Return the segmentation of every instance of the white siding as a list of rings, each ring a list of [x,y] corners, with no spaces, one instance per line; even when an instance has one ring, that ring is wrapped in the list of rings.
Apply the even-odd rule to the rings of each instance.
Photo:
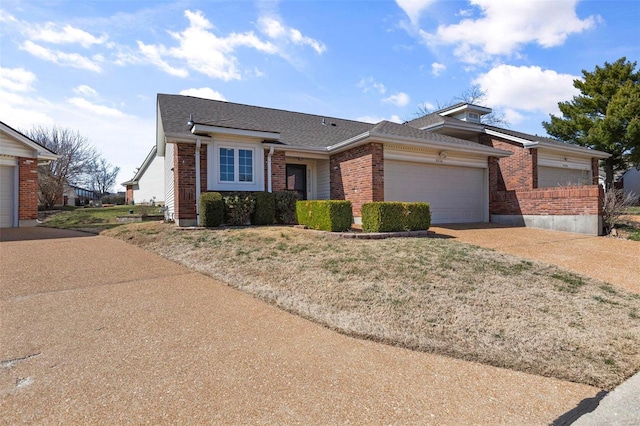
[[[35,151],[31,149],[23,143],[15,140],[7,134],[3,132],[0,132],[0,154],[18,157],[24,157],[31,158],[36,156]]]
[[[138,185],[134,189],[133,198],[136,203],[145,203],[150,202],[155,198],[155,203],[163,203],[165,200],[165,193],[164,189],[165,185],[165,171],[163,159],[164,158],[156,156],[153,159],[138,181]]]
[[[411,202],[422,201],[430,203],[433,224],[444,223],[481,222],[488,222],[487,205],[487,179],[485,169],[481,168],[414,163],[405,161],[385,160],[385,180],[384,185],[385,201],[402,201]]]
[[[623,189],[625,193],[633,192],[637,195],[640,195],[640,170],[633,168],[624,174],[623,179]]]
[[[324,200],[330,199],[330,171],[329,160],[317,160],[317,199]]]
[[[591,185],[591,172],[587,170],[582,170],[543,166],[539,166],[538,171],[538,187],[542,188],[566,186],[587,185]]]
[[[164,186],[165,194],[164,198],[165,206],[165,218],[168,220],[174,220],[174,214],[175,210],[174,201],[174,175],[173,171],[174,163],[173,165],[174,155],[174,144],[167,143],[165,148],[164,165]]]

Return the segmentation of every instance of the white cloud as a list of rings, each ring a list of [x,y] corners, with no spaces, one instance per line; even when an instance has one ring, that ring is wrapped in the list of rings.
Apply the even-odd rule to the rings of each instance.
[[[275,16],[261,16],[258,20],[258,27],[261,32],[269,37],[269,38],[287,43],[292,43],[298,45],[306,45],[312,48],[318,54],[322,54],[326,49],[326,45],[320,41],[314,39],[303,35],[299,30],[284,25],[279,17]]]
[[[187,9],[184,13],[189,22],[189,26],[181,32],[168,32],[178,42],[178,46],[169,48],[162,45],[147,45],[138,40],[138,46],[146,61],[157,66],[162,70],[172,75],[183,77],[187,76],[188,72],[185,68],[175,67],[169,64],[164,58],[182,59],[187,65],[191,69],[213,78],[217,78],[225,81],[241,79],[241,75],[234,52],[239,47],[248,47],[267,54],[279,54],[278,48],[272,43],[263,41],[252,32],[238,33],[232,33],[225,37],[219,37],[211,31],[214,27],[201,11],[193,12]],[[138,60],[130,55],[121,55],[121,62],[132,62]]]
[[[369,91],[374,90],[383,95],[386,91],[386,87],[381,83],[375,81],[373,77],[369,76],[371,77],[362,78],[356,86],[361,89],[364,93],[368,93]]]
[[[31,40],[40,41],[55,44],[79,44],[86,48],[90,47],[95,44],[104,44],[109,37],[105,35],[97,37],[83,30],[67,25],[61,28],[52,22],[48,22],[42,26],[31,26],[26,28],[26,33]]]
[[[544,48],[562,45],[569,35],[593,28],[601,18],[593,16],[581,20],[576,14],[577,0],[549,1],[514,1],[492,0],[470,0],[471,5],[478,7],[482,16],[476,19],[466,18],[455,24],[449,25],[440,25],[434,34],[420,29],[421,35],[426,43],[431,46],[446,45],[455,45],[454,54],[463,62],[474,64],[483,63],[495,56],[510,56],[518,53],[524,44],[535,43]]]
[[[504,111],[504,115],[506,120],[508,124],[514,125],[519,123],[523,121],[525,117],[523,115],[511,108],[506,108]]]
[[[15,92],[22,92],[34,90],[33,85],[37,79],[34,73],[31,72],[22,68],[6,68],[0,67],[0,87]]]
[[[437,62],[433,62],[431,66],[432,71],[432,75],[436,76],[440,76],[446,69],[446,65]]]
[[[422,12],[431,4],[436,0],[396,0],[397,5],[406,13],[410,20],[413,25],[417,25]]]
[[[376,116],[367,115],[365,116],[361,116],[356,118],[355,120],[367,123],[376,124],[384,120],[393,122],[398,123],[400,124],[404,122],[398,115],[392,115],[391,117],[387,118]]]
[[[68,102],[78,108],[88,113],[106,117],[121,118],[127,115],[117,109],[105,106],[92,103],[83,98],[76,97],[68,99]]]
[[[392,95],[388,97],[383,99],[382,101],[386,103],[390,103],[400,107],[406,106],[410,101],[410,96],[403,92],[399,92],[397,93]]]
[[[207,99],[223,101],[227,101],[227,99],[219,92],[207,87],[201,88],[192,88],[183,90],[178,93],[181,95],[190,96],[202,98]]]
[[[487,94],[486,105],[495,108],[502,107],[516,111],[539,112],[547,114],[551,113],[558,114],[557,102],[569,100],[580,92],[573,87],[573,81],[580,77],[568,74],[560,74],[552,70],[543,70],[537,66],[515,66],[503,64],[493,68],[488,72],[477,77],[471,84],[478,84]],[[517,122],[518,118],[514,115],[509,121]]]
[[[89,86],[85,85],[80,85],[73,89],[74,93],[86,96],[95,96],[97,95],[97,91]]]
[[[57,50],[49,49],[27,40],[19,47],[23,50],[43,60],[55,63],[61,66],[65,66],[97,72],[103,71],[98,63],[86,57],[76,53],[67,53]]]

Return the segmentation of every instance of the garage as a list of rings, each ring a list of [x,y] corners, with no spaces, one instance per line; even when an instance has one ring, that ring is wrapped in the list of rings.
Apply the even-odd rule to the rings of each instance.
[[[405,201],[409,202],[422,201],[430,203],[433,224],[484,222],[488,221],[487,206],[487,181],[485,169],[473,167],[428,164],[385,159],[384,168],[384,188],[386,201]]]
[[[539,166],[538,171],[538,187],[541,188],[582,185],[587,185],[591,184],[591,170],[583,170],[564,168],[543,166]]]
[[[15,176],[15,167],[7,166],[0,166],[0,228],[6,228],[15,226]]]

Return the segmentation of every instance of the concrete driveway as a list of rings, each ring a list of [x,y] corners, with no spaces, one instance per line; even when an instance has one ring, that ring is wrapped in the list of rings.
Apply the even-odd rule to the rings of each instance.
[[[531,228],[511,228],[493,224],[457,224],[433,227],[430,229],[442,236],[448,236],[467,243],[496,250],[529,259],[557,265],[580,274],[596,278],[640,294],[640,242],[606,237],[600,237]]]
[[[540,424],[574,419],[579,411],[603,395],[591,387],[388,346],[346,337],[277,309],[218,282],[118,240],[66,231],[27,229],[0,233],[0,423],[66,423],[135,424],[141,423],[294,424]]]

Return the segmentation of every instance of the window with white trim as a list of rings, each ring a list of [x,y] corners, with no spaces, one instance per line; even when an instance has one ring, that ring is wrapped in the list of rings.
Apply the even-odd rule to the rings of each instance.
[[[232,147],[220,146],[218,148],[219,170],[219,181],[222,183],[254,183],[254,178],[253,168],[254,162],[254,149],[244,149]]]

